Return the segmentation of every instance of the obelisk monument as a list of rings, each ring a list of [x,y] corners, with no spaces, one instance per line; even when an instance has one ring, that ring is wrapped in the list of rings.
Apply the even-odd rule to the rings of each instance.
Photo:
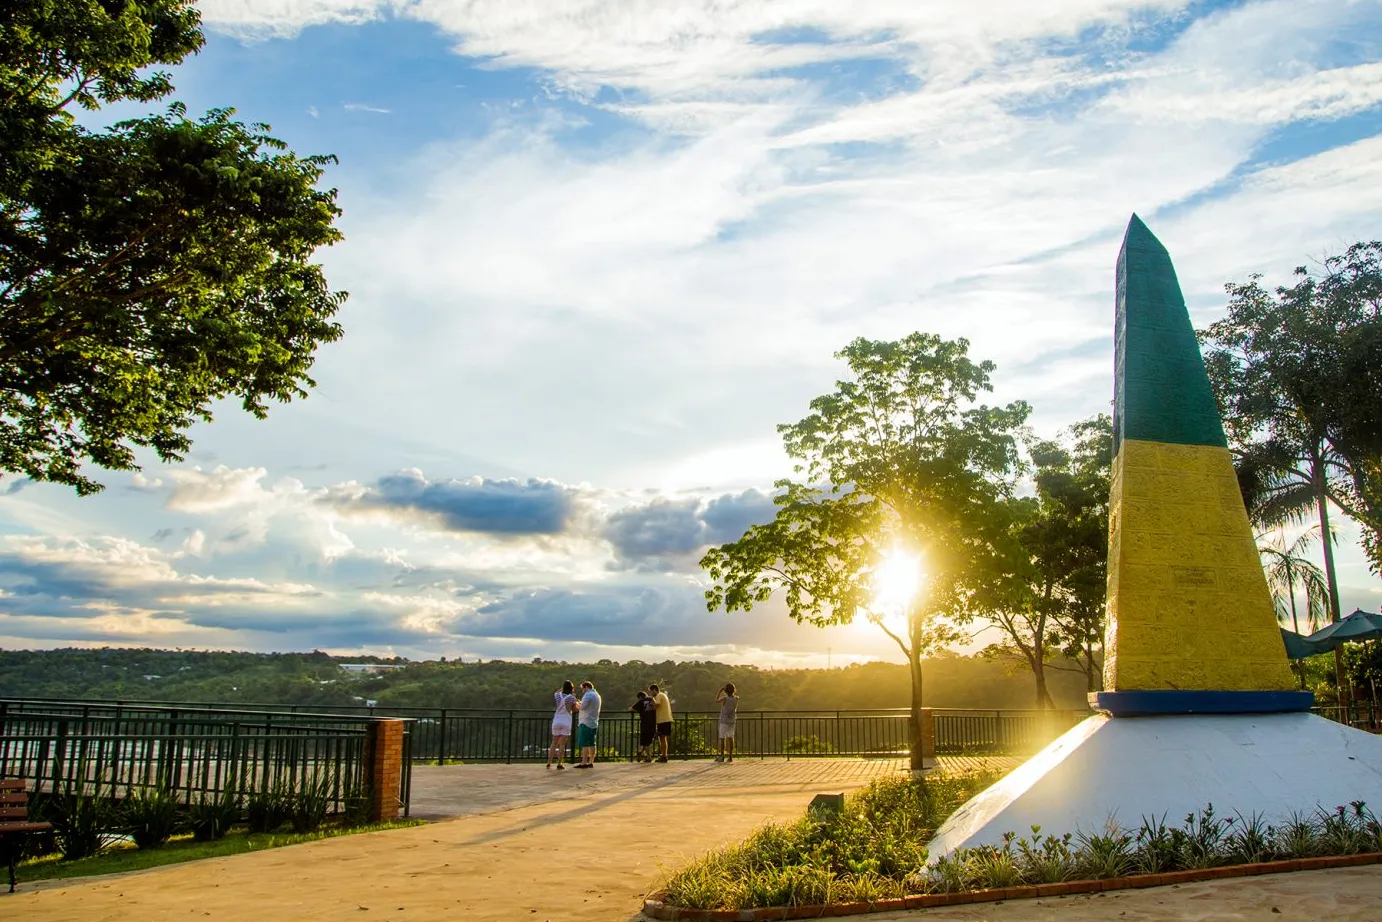
[[[1200,351],[1168,252],[1135,214],[1127,227],[1116,267],[1114,465],[1111,495],[1104,673],[1105,690],[1089,695],[1095,713],[951,815],[928,846],[932,861],[958,848],[1000,843],[1007,832],[1024,835],[1036,824],[1047,834],[1100,830],[1110,818],[1135,828],[1143,816],[1179,818],[1212,804],[1220,816],[1259,814],[1270,821],[1358,800],[1382,805],[1382,738],[1309,714],[1313,694],[1295,690],[1272,603]]]

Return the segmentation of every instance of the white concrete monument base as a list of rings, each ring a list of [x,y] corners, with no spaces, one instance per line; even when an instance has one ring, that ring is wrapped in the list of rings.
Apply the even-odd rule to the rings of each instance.
[[[1218,816],[1259,814],[1273,823],[1296,811],[1330,810],[1361,799],[1382,816],[1382,738],[1306,712],[1268,714],[1124,717],[1094,716],[1077,725],[996,784],[970,800],[945,822],[929,845],[930,862],[958,848],[1000,843],[1006,831],[1029,836],[1032,825],[1039,825],[1045,835],[1101,830],[1109,816],[1134,832],[1144,816],[1167,817],[1168,824],[1179,825],[1187,815],[1212,803]]]

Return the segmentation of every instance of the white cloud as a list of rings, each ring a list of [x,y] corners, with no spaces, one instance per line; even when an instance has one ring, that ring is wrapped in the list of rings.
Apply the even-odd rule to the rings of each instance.
[[[321,399],[277,413],[248,440],[223,419],[197,437],[234,455],[236,464],[137,475],[134,493],[167,494],[145,536],[180,515],[181,549],[166,553],[104,536],[111,529],[38,514],[37,489],[0,501],[14,523],[65,538],[23,547],[22,562],[91,595],[102,633],[123,613],[141,631],[223,632],[238,617],[261,643],[578,656],[584,651],[790,651],[810,641],[760,625],[703,618],[683,578],[637,570],[690,566],[706,527],[701,489],[763,486],[785,467],[772,426],[799,417],[842,371],[830,355],[856,335],[889,339],[917,329],[970,338],[974,356],[998,360],[997,399],[1029,399],[1044,433],[1106,407],[1110,395],[1113,260],[1128,213],[1137,209],[1168,244],[1198,319],[1213,314],[1223,282],[1260,269],[1280,274],[1309,256],[1376,233],[1382,138],[1258,163],[1278,131],[1374,111],[1382,100],[1377,3],[1318,0],[1249,1],[1199,15],[1187,2],[1120,0],[828,3],[817,0],[690,0],[684,3],[509,0],[203,0],[210,28],[259,38],[288,36],[310,26],[401,17],[432,24],[483,69],[536,68],[534,98],[517,107],[498,102],[485,131],[438,136],[387,175],[340,170],[346,241],[325,255],[334,285],[353,291],[341,318],[349,332],[315,367]],[[537,533],[498,536],[471,504],[491,501],[511,484],[576,483],[570,518]],[[259,433],[312,448],[336,467],[310,487],[291,477],[270,482]],[[393,504],[378,503],[380,471],[423,468]],[[633,127],[591,142],[583,111]],[[614,638],[620,629],[658,636],[650,646]],[[290,613],[292,625],[272,625],[269,609]],[[51,633],[58,617],[31,613]]]
[[[234,469],[221,465],[208,472],[196,466],[170,469],[169,476],[174,485],[166,503],[167,508],[180,512],[199,513],[219,511],[245,505],[256,505],[266,501],[270,494],[264,490],[260,482],[268,473],[263,467]]]

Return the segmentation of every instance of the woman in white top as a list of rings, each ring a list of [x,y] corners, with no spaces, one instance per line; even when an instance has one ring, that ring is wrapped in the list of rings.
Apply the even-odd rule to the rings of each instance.
[[[567,742],[572,734],[572,713],[577,705],[573,692],[573,682],[565,681],[560,691],[554,692],[555,710],[551,727],[552,739],[546,768],[551,769],[555,757],[557,770],[564,769],[563,759]]]

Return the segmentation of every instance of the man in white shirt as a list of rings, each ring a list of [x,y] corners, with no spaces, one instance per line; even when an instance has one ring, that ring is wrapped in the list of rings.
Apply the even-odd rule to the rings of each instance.
[[[575,768],[592,768],[595,759],[596,741],[601,705],[601,698],[591,682],[587,681],[581,684],[583,693],[577,705],[579,712],[576,743],[580,751],[581,762]]]
[[[656,730],[660,747],[660,755],[656,761],[662,763],[668,762],[669,741],[673,727],[673,718],[670,700],[665,692],[657,684],[648,686],[656,708]]]

